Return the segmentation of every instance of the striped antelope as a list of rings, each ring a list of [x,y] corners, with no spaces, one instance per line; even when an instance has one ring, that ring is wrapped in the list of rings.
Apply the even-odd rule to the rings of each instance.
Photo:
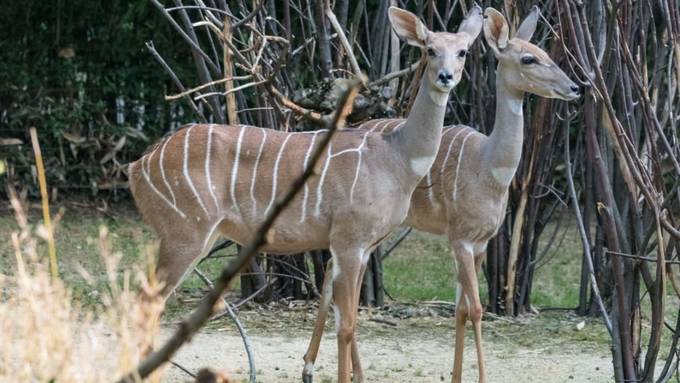
[[[520,161],[523,139],[523,97],[526,92],[549,98],[555,98],[569,101],[579,97],[579,89],[543,50],[528,42],[535,30],[539,14],[538,7],[534,7],[513,38],[509,38],[509,27],[504,17],[492,7],[485,10],[484,33],[487,41],[499,62],[496,80],[496,117],[492,134],[486,136],[465,125],[450,126],[443,129],[441,144],[433,164],[414,192],[405,224],[426,232],[448,236],[458,270],[456,294],[456,333],[454,364],[452,382],[461,382],[465,327],[468,318],[473,322],[480,382],[486,382],[485,366],[481,338],[482,308],[479,297],[477,275],[485,255],[487,243],[497,232],[504,218],[508,196],[508,188]],[[314,337],[310,345],[312,351],[318,348],[328,307],[322,305],[319,310]]]
[[[359,288],[369,255],[375,246],[406,218],[412,193],[433,162],[439,146],[447,99],[452,88],[460,81],[468,48],[480,33],[482,25],[481,8],[473,9],[456,34],[430,32],[414,14],[397,8],[389,8],[389,18],[396,33],[413,45],[428,50],[427,67],[409,118],[402,121],[374,121],[365,124],[366,129],[341,131],[334,136],[317,174],[312,177],[271,229],[264,252],[287,254],[329,247],[333,257],[332,281],[328,289],[335,302],[338,351],[338,382],[350,382],[350,369],[354,368],[356,381],[363,381],[358,355],[351,361],[350,344],[354,345]],[[324,132],[292,133],[242,126],[191,125],[162,140],[130,166],[130,187],[141,216],[160,236],[160,251],[156,273],[165,283],[164,295],[168,295],[211,247],[219,234],[239,243],[248,241],[274,204],[306,166],[311,152]],[[311,380],[312,363],[305,367]]]

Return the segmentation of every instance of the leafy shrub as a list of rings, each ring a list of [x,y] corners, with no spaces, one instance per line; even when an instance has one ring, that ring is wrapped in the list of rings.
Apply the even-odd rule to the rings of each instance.
[[[184,118],[180,106],[167,104],[162,98],[170,86],[167,76],[146,51],[144,43],[152,39],[157,47],[172,64],[184,81],[192,81],[193,71],[183,71],[188,65],[186,45],[170,32],[169,24],[160,19],[160,14],[150,2],[117,0],[102,2],[75,0],[47,4],[41,1],[5,2],[0,7],[0,99],[0,161],[6,169],[0,172],[0,177],[29,187],[32,194],[37,194],[36,184],[32,179],[32,156],[28,128],[33,125],[38,129],[50,187],[54,188],[98,191],[104,189],[114,190],[125,183],[124,165],[137,157],[149,143],[164,133],[170,122]],[[2,146],[2,139],[20,139],[22,145]]]

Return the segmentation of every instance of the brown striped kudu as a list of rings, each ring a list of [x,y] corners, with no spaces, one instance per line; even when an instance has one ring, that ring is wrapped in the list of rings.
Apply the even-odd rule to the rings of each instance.
[[[315,249],[330,248],[333,260],[332,279],[326,295],[335,300],[338,353],[338,382],[350,382],[350,368],[355,370],[355,380],[363,381],[357,352],[351,353],[350,346],[354,345],[359,288],[369,255],[376,245],[406,218],[412,193],[432,164],[439,147],[446,105],[450,91],[461,79],[467,51],[482,29],[481,8],[472,10],[457,33],[437,33],[429,31],[417,17],[409,12],[394,7],[389,9],[389,18],[396,33],[412,45],[428,50],[427,67],[408,119],[389,124],[390,132],[378,132],[379,124],[369,122],[364,130],[351,129],[338,132],[331,141],[322,164],[270,230],[264,251],[276,254],[297,253]],[[161,243],[156,275],[165,283],[164,295],[168,295],[210,248],[219,234],[238,243],[248,241],[274,204],[306,167],[310,154],[325,132],[292,133],[242,126],[191,125],[171,135],[157,144],[130,166],[130,188],[141,216],[158,234]]]
[[[543,50],[528,42],[535,30],[539,14],[539,7],[534,7],[513,38],[509,38],[509,27],[504,17],[492,7],[485,10],[484,33],[487,41],[498,61],[496,80],[496,114],[493,132],[488,137],[463,124],[444,128],[440,147],[433,164],[414,192],[405,225],[430,233],[447,235],[457,267],[455,352],[452,382],[461,383],[465,327],[468,318],[473,322],[480,382],[486,382],[485,367],[481,335],[482,308],[479,296],[477,276],[484,258],[487,243],[497,232],[505,215],[509,186],[519,164],[523,141],[523,99],[526,92],[545,97],[569,101],[579,97],[579,89]],[[322,333],[329,302],[322,300],[313,337],[307,354],[315,355]],[[381,123],[389,129],[397,120],[385,120]]]

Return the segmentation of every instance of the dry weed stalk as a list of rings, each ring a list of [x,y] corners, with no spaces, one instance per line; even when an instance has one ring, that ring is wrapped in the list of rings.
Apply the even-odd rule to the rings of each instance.
[[[87,308],[74,301],[70,291],[59,278],[52,278],[47,263],[39,261],[37,250],[39,229],[32,230],[15,192],[10,190],[11,201],[20,231],[10,234],[17,262],[15,275],[0,275],[0,345],[0,381],[15,382],[92,382],[113,381],[136,365],[152,347],[155,337],[159,330],[159,318],[164,306],[161,299],[140,301],[135,287],[131,285],[131,275],[135,276],[146,295],[157,298],[160,287],[153,278],[146,278],[141,269],[123,272],[121,279],[118,267],[119,255],[110,249],[107,229],[101,228],[99,239],[101,254],[105,263],[109,284],[109,292],[102,298],[103,304],[95,309]],[[147,381],[160,381],[162,370],[149,377]]]

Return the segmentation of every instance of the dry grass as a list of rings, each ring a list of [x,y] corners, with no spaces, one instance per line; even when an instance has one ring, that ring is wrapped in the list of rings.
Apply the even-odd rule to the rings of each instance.
[[[45,229],[40,227],[32,231],[19,201],[13,197],[12,202],[19,230],[10,234],[16,260],[16,272],[12,275],[0,275],[0,345],[0,381],[15,382],[93,382],[112,381],[134,367],[153,346],[154,339],[159,330],[159,318],[164,306],[158,295],[159,286],[153,278],[147,279],[141,268],[120,272],[118,268],[121,254],[111,252],[107,229],[100,228],[99,243],[100,253],[107,272],[108,288],[102,299],[102,304],[92,307],[81,306],[72,299],[72,293],[61,280],[50,275],[46,262],[38,258],[38,242],[45,237]],[[139,299],[136,284],[144,291],[147,299]],[[148,381],[160,381],[160,370]],[[83,270],[83,276],[86,280],[90,277]]]

